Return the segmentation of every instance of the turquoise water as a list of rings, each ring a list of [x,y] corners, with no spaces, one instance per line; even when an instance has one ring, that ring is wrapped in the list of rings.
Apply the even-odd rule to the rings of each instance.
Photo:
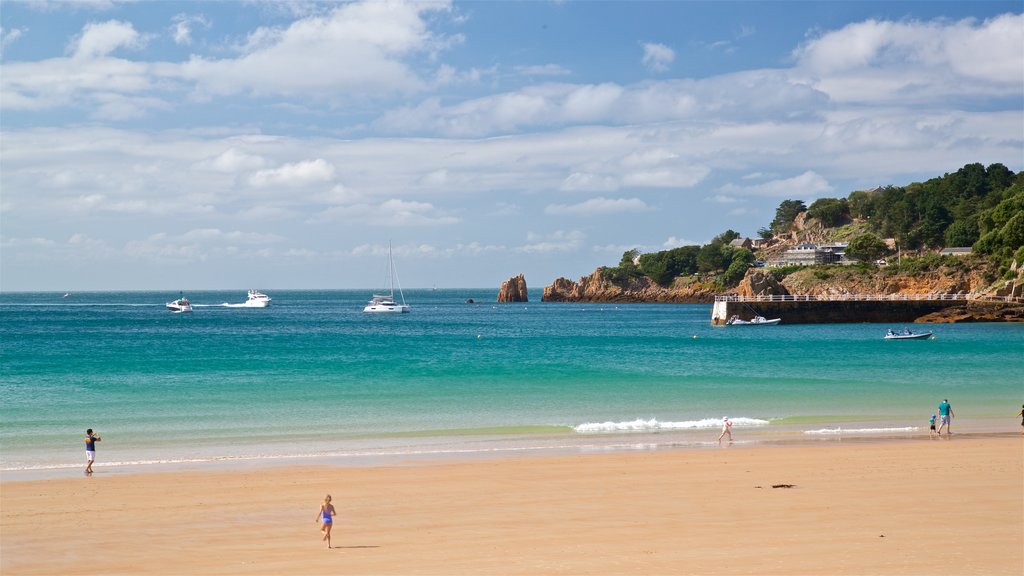
[[[781,433],[839,435],[927,431],[927,417],[942,398],[950,398],[959,430],[1015,428],[1013,417],[1024,400],[1024,326],[1009,324],[936,325],[934,341],[883,342],[886,325],[802,325],[746,328],[710,327],[710,305],[539,303],[540,292],[531,292],[532,303],[495,305],[493,290],[406,291],[412,314],[385,316],[362,314],[367,291],[269,291],[274,304],[268,309],[226,308],[219,303],[245,301],[245,291],[187,293],[196,308],[192,314],[170,314],[162,304],[177,297],[177,292],[37,293],[0,294],[0,470],[56,470],[81,466],[83,429],[91,426],[103,435],[97,467],[192,461],[320,456],[351,457],[627,445],[699,444],[715,438],[723,415],[732,417],[739,442]]]

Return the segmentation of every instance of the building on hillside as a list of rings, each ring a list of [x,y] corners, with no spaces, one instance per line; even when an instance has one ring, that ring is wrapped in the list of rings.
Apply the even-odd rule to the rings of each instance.
[[[752,242],[750,238],[736,238],[730,242],[730,246],[737,248],[744,248],[748,249],[748,250],[752,248]]]
[[[945,256],[949,255],[956,256],[963,256],[972,254],[972,247],[948,247],[940,250],[940,255]]]
[[[751,249],[761,249],[769,246],[771,241],[767,239],[761,238],[756,239],[751,239]]]
[[[846,259],[845,253],[848,243],[843,242],[817,244],[813,243],[802,243],[784,253],[781,258],[780,265],[806,265],[829,264],[848,264],[853,262]]]

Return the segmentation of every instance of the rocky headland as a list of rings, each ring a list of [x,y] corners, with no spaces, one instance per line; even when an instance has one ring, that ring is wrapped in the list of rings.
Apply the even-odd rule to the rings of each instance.
[[[660,286],[644,275],[620,283],[613,282],[601,268],[575,282],[565,278],[559,278],[543,290],[542,302],[594,302],[703,303],[712,302],[718,295],[761,296],[809,295],[825,300],[841,301],[861,295],[905,295],[911,298],[929,294],[956,294],[972,300],[937,311],[920,311],[914,322],[1011,322],[1024,321],[1024,304],[989,302],[986,297],[1020,296],[1024,286],[1024,269],[1014,280],[997,281],[994,270],[979,262],[967,260],[933,270],[914,272],[859,266],[815,266],[794,270],[776,270],[765,268],[750,268],[735,288],[723,289],[709,278],[702,280],[698,277],[677,278],[671,286]]]
[[[670,287],[662,287],[645,276],[634,278],[621,285],[612,282],[599,268],[590,275],[583,277],[577,282],[564,278],[558,278],[551,285],[544,287],[542,302],[626,302],[683,303],[712,302],[718,293],[714,285],[688,279],[677,279]]]

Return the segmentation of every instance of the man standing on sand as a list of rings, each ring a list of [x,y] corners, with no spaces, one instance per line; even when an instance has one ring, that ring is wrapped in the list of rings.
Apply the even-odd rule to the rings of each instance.
[[[950,404],[949,404],[948,399],[944,399],[943,402],[938,405],[938,409],[940,417],[940,424],[937,431],[938,435],[941,435],[943,428],[947,428],[947,435],[951,435],[951,418],[955,416]]]
[[[101,441],[100,435],[96,434],[94,435],[92,428],[86,430],[87,435],[85,440],[87,464],[85,469],[85,473],[90,476],[93,472],[92,467],[95,457],[95,443]]]

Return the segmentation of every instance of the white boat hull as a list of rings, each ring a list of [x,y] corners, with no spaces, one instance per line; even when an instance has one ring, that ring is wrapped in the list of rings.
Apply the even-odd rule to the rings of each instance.
[[[734,326],[771,326],[779,324],[781,322],[781,318],[771,319],[766,319],[762,317],[756,317],[750,321],[737,318],[730,319],[727,323],[727,325]]]
[[[177,301],[166,303],[167,309],[174,313],[183,313],[192,312],[192,308],[191,304],[187,303],[181,303]]]
[[[368,313],[409,313],[411,308],[407,305],[391,304],[371,304],[364,307],[363,312]]]
[[[933,332],[929,331],[924,333],[906,334],[888,334],[883,338],[886,340],[917,340],[928,339],[933,336]]]

